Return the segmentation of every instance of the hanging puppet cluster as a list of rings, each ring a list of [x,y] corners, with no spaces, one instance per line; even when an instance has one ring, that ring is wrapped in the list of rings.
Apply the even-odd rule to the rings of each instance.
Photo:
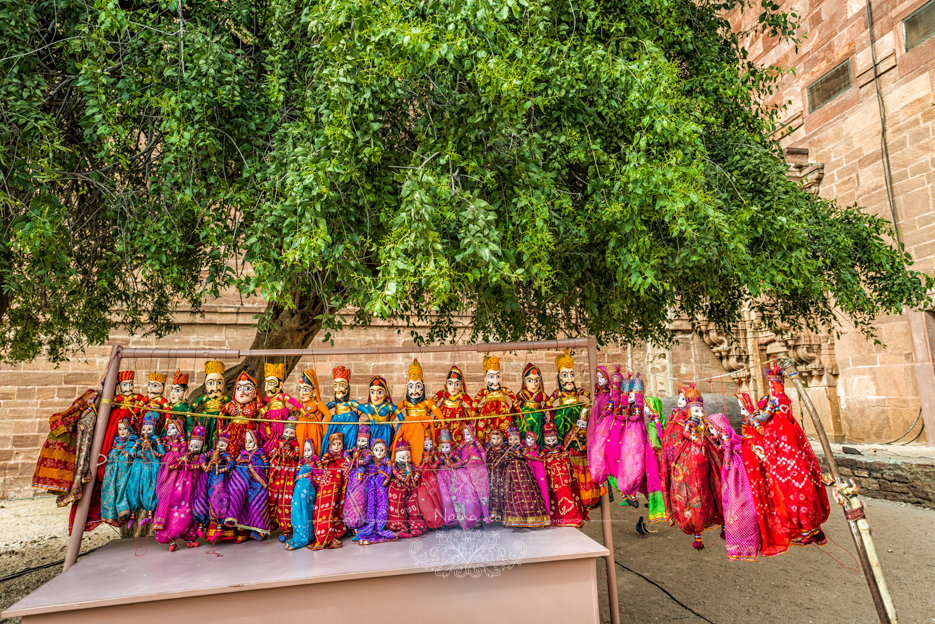
[[[566,351],[556,359],[557,389],[546,396],[540,368],[528,363],[522,373],[523,387],[517,394],[502,386],[499,358],[483,358],[485,388],[471,398],[461,369],[451,366],[443,389],[428,399],[421,364],[415,359],[409,367],[405,398],[394,404],[385,378],[371,377],[366,403],[351,399],[351,371],[341,365],[332,370],[333,400],[323,403],[315,370],[302,372],[296,399],[284,393],[285,365],[266,364],[263,397],[254,378],[241,372],[231,396],[226,394],[222,362],[205,363],[206,394],[190,405],[185,399],[189,375],[175,373],[169,399],[162,398],[167,376],[151,373],[146,397],[133,392],[133,371],[121,371],[103,452],[108,461],[101,467],[100,520],[114,526],[151,525],[158,540],[175,550],[179,541],[196,548],[200,542],[262,540],[279,528],[285,548],[338,548],[346,535],[360,545],[416,537],[430,530],[454,527],[470,530],[495,522],[511,527],[581,526],[599,502],[605,481],[621,495],[624,504],[639,508],[638,493],[645,498],[649,522],[665,520],[695,538],[694,547],[703,548],[702,531],[719,527],[731,560],[783,553],[790,544],[824,543],[821,527],[830,510],[818,463],[785,395],[780,368],[769,368],[770,393],[755,409],[748,395],[738,395],[744,417],[742,436],[734,432],[723,414],[705,415],[702,396],[693,386],[681,390],[678,405],[666,419],[660,399],[646,396],[643,379],[598,367],[593,406],[587,392],[576,385],[574,360]],[[50,436],[37,464],[35,484],[59,493],[64,504],[76,499],[90,474],[89,445],[99,394],[89,390],[65,413],[52,416]],[[641,515],[637,530],[648,531]]]

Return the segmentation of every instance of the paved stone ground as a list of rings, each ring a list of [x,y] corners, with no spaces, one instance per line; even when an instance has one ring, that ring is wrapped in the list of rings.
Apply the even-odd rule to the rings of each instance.
[[[832,556],[848,567],[856,566],[850,556],[832,543],[823,548],[796,548],[779,557],[752,562],[728,562],[715,531],[707,532],[705,541],[710,547],[700,553],[691,548],[691,538],[668,526],[655,524],[651,535],[642,538],[633,530],[639,511],[613,504],[612,513],[621,621],[627,623],[796,624],[871,624],[877,621],[864,578],[833,561]],[[880,558],[902,623],[935,622],[935,540],[931,539],[935,523],[935,512],[906,504],[870,499],[865,502]],[[67,510],[56,509],[53,498],[43,498],[0,502],[0,577],[65,557]],[[56,575],[62,569],[56,565],[0,584],[0,608],[5,608]],[[829,537],[851,552],[855,552],[840,508],[834,505],[830,521],[824,526]],[[85,538],[84,552],[118,536],[114,530],[103,526]],[[598,565],[601,620],[610,622],[603,560]],[[595,521],[584,528],[586,533],[601,542],[601,524]]]

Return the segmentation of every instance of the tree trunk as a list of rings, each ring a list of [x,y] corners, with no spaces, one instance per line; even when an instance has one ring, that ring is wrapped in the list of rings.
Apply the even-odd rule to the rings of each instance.
[[[317,298],[313,298],[303,308],[287,309],[271,303],[267,307],[267,314],[271,314],[272,328],[266,332],[258,330],[250,349],[306,349],[322,327],[320,317],[323,312],[323,302]],[[228,394],[232,393],[236,379],[244,370],[256,380],[258,385],[258,395],[262,393],[264,374],[264,363],[269,362],[281,363],[284,358],[268,358],[251,356],[225,370],[225,387]],[[286,368],[287,377],[302,357],[296,356],[284,357]],[[205,393],[203,383],[189,394],[188,401],[193,402]]]

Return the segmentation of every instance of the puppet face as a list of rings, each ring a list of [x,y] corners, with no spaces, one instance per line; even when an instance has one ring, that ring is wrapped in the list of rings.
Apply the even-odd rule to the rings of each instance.
[[[311,440],[306,440],[303,450],[303,456],[306,460],[310,460],[314,455],[314,450]]]
[[[424,441],[423,447],[425,451],[431,451],[433,447],[433,442],[431,438],[426,438]]]
[[[386,390],[381,384],[375,384],[370,387],[369,393],[370,395],[370,403],[377,405],[384,403],[386,400],[387,394]]]
[[[358,436],[357,439],[357,447],[360,448],[367,448],[369,445],[369,438],[365,436]]]
[[[576,387],[575,372],[573,368],[561,368],[559,371],[559,381],[563,390],[568,391],[573,391]]]
[[[684,395],[685,394],[679,393],[678,401],[677,402],[677,406],[678,408],[682,408],[686,407],[687,403],[687,401]]]
[[[628,394],[628,400],[631,404],[635,402],[636,391],[629,391]]]
[[[343,441],[337,439],[331,442],[330,449],[331,453],[335,455],[339,455],[343,452],[344,446]]]
[[[144,436],[151,436],[153,433],[154,429],[153,425],[149,424],[144,424],[141,431]]]
[[[118,386],[120,394],[131,394],[133,391],[134,384],[133,380],[127,380],[119,382]]]
[[[515,433],[508,434],[508,442],[510,446],[515,446],[520,444],[520,438],[519,434]]]
[[[745,417],[749,417],[750,415],[749,411],[747,409],[745,404],[743,400],[738,399],[741,415]]]
[[[424,383],[422,380],[414,379],[410,379],[407,383],[407,399],[412,403],[420,403],[424,398]]]
[[[192,439],[189,443],[189,451],[194,454],[199,454],[203,447],[205,441],[195,438],[197,439]]]
[[[502,444],[503,440],[502,433],[497,428],[490,433],[490,443],[496,446]]]
[[[165,388],[165,384],[161,382],[155,381],[148,381],[148,394],[150,398],[154,398],[162,396]]]
[[[446,381],[446,387],[448,394],[452,396],[457,395],[461,392],[463,385],[462,380],[456,375],[450,375]]]
[[[244,447],[246,451],[251,451],[256,450],[257,446],[256,440],[252,434],[247,433],[245,437]]]
[[[527,391],[532,394],[538,393],[541,389],[541,376],[536,372],[532,372],[524,378],[524,385]]]
[[[314,400],[314,392],[315,388],[313,384],[307,383],[303,380],[299,385],[299,396],[300,400],[304,403]]]
[[[166,427],[166,431],[167,435],[177,435],[179,432],[177,426],[174,422],[170,421],[169,422]]]
[[[270,396],[278,393],[281,391],[282,381],[274,376],[270,376],[265,378],[265,391],[266,395]]]
[[[498,370],[488,370],[485,374],[485,381],[486,387],[489,391],[494,392],[501,390],[501,372]]]
[[[586,430],[588,426],[588,425],[587,421],[580,419],[576,421],[576,426],[577,426],[579,430]]]
[[[690,413],[692,417],[700,419],[704,416],[704,412],[703,407],[699,406],[692,406],[690,409]]]
[[[206,393],[209,398],[219,398],[223,396],[225,387],[224,377],[222,373],[213,373],[206,375],[205,381]]]
[[[382,441],[378,441],[373,447],[373,453],[374,457],[378,460],[382,460],[386,455],[386,446]]]
[[[248,380],[242,380],[237,382],[235,389],[235,400],[239,403],[247,403],[256,398],[256,386]]]
[[[395,458],[396,464],[405,464],[409,463],[410,459],[410,455],[409,451],[404,449],[396,450]]]
[[[596,375],[597,377],[597,381],[598,385],[602,387],[607,385],[607,381],[602,372],[601,371],[597,371]]]
[[[471,432],[469,428],[465,427],[463,431],[463,440],[466,442],[471,442],[473,439]]]
[[[550,447],[558,445],[558,437],[554,434],[547,434],[544,439],[546,446],[550,446]]]
[[[441,452],[446,454],[451,452],[451,443],[446,441],[440,444],[440,448]]]
[[[118,435],[122,438],[128,438],[130,430],[124,422],[120,422],[117,427]]]
[[[536,438],[533,434],[532,436],[526,436],[525,441],[526,446],[529,447],[534,447],[536,444]]]
[[[229,445],[229,441],[225,438],[219,438],[216,445],[217,450],[222,452],[227,450]]]
[[[334,379],[333,384],[334,396],[335,400],[341,401],[346,400],[349,394],[349,384],[347,380],[343,379]]]
[[[286,427],[283,431],[282,437],[287,440],[296,439],[296,434],[295,429],[290,427]]]
[[[176,384],[171,387],[170,392],[170,402],[174,404],[182,401],[187,390],[187,386],[185,386],[178,384]]]

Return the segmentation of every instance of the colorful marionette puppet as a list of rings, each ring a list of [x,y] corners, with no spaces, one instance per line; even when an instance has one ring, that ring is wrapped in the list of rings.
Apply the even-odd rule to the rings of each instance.
[[[486,467],[486,451],[483,445],[476,437],[474,427],[466,423],[462,423],[462,444],[458,449],[461,467],[458,472],[463,475],[467,482],[464,486],[473,491],[472,502],[476,499],[479,506],[479,515],[475,520],[473,512],[464,514],[470,529],[482,522],[491,523],[489,508],[490,490],[490,483]]]
[[[101,452],[104,457],[108,455],[112,442],[117,438],[117,424],[122,420],[127,420],[132,428],[136,420],[138,411],[138,405],[146,399],[143,395],[134,392],[134,371],[120,371],[118,374],[117,393],[114,398],[105,435],[105,441]],[[98,470],[98,480],[103,479],[104,465],[99,465]],[[134,428],[135,433],[140,428]]]
[[[536,433],[530,431],[525,434],[523,441],[523,451],[531,473],[534,477],[543,498],[547,515],[551,513],[551,506],[547,476],[541,450],[537,443]]]
[[[165,387],[167,376],[163,374],[154,372],[148,374],[147,395],[143,401],[138,404],[137,417],[137,423],[142,425],[142,414],[152,411],[153,413],[157,414],[158,418],[156,425],[156,434],[163,435],[166,413],[170,408],[170,401],[164,397]]]
[[[103,522],[115,527],[119,527],[125,524],[131,516],[131,512],[128,494],[129,479],[132,462],[130,451],[136,443],[137,437],[132,429],[129,419],[124,418],[119,421],[116,426],[117,433],[111,443],[111,448],[107,455],[105,473],[101,488],[101,513]]]
[[[546,509],[542,494],[533,474],[530,470],[521,440],[521,434],[517,428],[509,427],[507,436],[508,446],[498,461],[498,465],[504,466],[504,478],[502,490],[502,525],[509,527],[545,527],[550,525],[550,516]]]
[[[348,453],[348,471],[343,504],[343,519],[345,528],[350,532],[354,532],[362,527],[366,521],[367,511],[367,477],[369,468],[373,461],[370,431],[369,425],[363,424],[358,428],[357,433],[356,446]]]
[[[194,428],[194,422],[189,429],[188,419],[194,418],[187,413],[192,412],[192,407],[186,399],[189,383],[189,375],[177,370],[174,374],[171,386],[169,392],[169,409],[176,414],[173,416],[167,413],[166,418],[172,417],[182,419],[184,426],[184,435],[190,437]]]
[[[261,403],[257,398],[257,387],[256,382],[247,372],[241,372],[235,383],[234,398],[222,407],[220,414],[228,419],[221,429],[228,434],[229,444],[228,451],[236,461],[244,447],[246,433],[251,430],[256,434],[259,427],[255,419],[260,416]],[[261,440],[260,435],[255,435],[254,440],[259,444]]]
[[[397,447],[401,440],[405,439],[409,444],[412,462],[418,466],[421,462],[424,445],[426,438],[434,442],[436,434],[432,421],[436,419],[440,420],[445,417],[430,399],[426,399],[422,365],[415,358],[409,368],[406,393],[406,399],[399,402],[397,407],[403,415],[402,422],[397,430],[393,443],[393,451]]]
[[[157,485],[166,481],[166,474],[173,463],[187,453],[190,445],[185,436],[181,419],[170,418],[165,419],[165,432],[162,438],[164,452],[159,469],[157,473]],[[161,498],[161,490],[157,489],[157,496]]]
[[[555,361],[557,372],[557,388],[550,397],[549,402],[555,409],[551,416],[551,420],[555,425],[560,440],[564,440],[574,426],[583,407],[590,404],[590,395],[586,390],[577,388],[574,361],[566,348],[562,355],[558,356]]]
[[[405,419],[405,415],[392,401],[386,380],[380,376],[375,376],[370,380],[368,403],[360,405],[358,410],[362,417],[361,421],[370,424],[371,445],[375,439],[382,439],[389,450],[394,436],[394,428]]]
[[[620,461],[614,485],[625,497],[622,503],[637,507],[636,492],[646,497],[650,522],[660,521],[665,518],[665,509],[658,457],[650,441],[648,428],[656,429],[655,423],[651,422],[647,425],[646,419],[651,410],[647,410],[644,395],[644,385],[639,373],[630,380],[626,406],[623,411],[625,419],[621,428],[613,430],[620,432]]]
[[[285,377],[285,364],[278,364],[266,363],[264,369],[265,395],[260,402],[262,406],[259,411],[261,418],[275,422],[261,422],[259,429],[262,434],[264,449],[268,455],[279,443],[282,437],[284,422],[290,420],[296,420],[303,407],[300,401],[286,394],[283,390],[283,384]]]
[[[225,526],[223,522],[227,519],[231,504],[230,487],[231,472],[234,466],[234,459],[229,452],[229,441],[227,433],[222,431],[218,436],[215,447],[204,466],[206,474],[206,487],[208,499],[209,519],[205,538],[212,543],[227,541],[237,543],[244,541],[249,537],[246,531],[239,530],[234,527]]]
[[[455,467],[458,461],[458,457],[452,453],[453,449],[451,433],[446,426],[439,433],[439,450],[436,457],[436,478],[441,501],[444,520],[443,525],[445,528],[456,526],[458,518],[452,492],[454,483]]]
[[[417,467],[412,464],[410,450],[408,441],[404,438],[397,442],[394,454],[395,461],[392,470],[392,479],[388,489],[389,509],[387,528],[394,533],[397,539],[407,539],[417,537],[426,532],[426,524],[420,512],[418,496],[418,487],[420,479],[420,472]]]
[[[577,482],[573,475],[570,461],[567,453],[559,442],[557,431],[553,423],[544,423],[544,434],[543,461],[545,465],[549,487],[552,526],[568,526],[579,527],[583,526],[584,521],[589,520],[587,512],[582,503]]]
[[[319,472],[315,477],[317,495],[313,512],[313,522],[316,541],[308,547],[314,551],[329,548],[338,548],[343,545],[340,538],[347,532],[342,518],[346,479],[350,462],[344,452],[343,433],[335,432],[328,439],[328,448],[318,464]]]
[[[506,463],[500,461],[507,449],[503,433],[498,427],[489,431],[489,439],[486,450],[486,461],[489,480],[489,514],[491,522],[502,522]]]
[[[551,420],[551,416],[546,417],[547,411],[552,406],[547,396],[543,391],[541,370],[531,363],[527,363],[522,373],[523,383],[523,389],[518,393],[517,397],[521,414],[518,416],[520,432],[525,433],[531,431],[536,434],[537,444],[541,445],[543,441],[542,428],[544,422]]]
[[[133,459],[127,489],[131,515],[139,514],[138,523],[144,525],[151,523],[158,501],[156,484],[165,451],[161,438],[155,433],[161,417],[155,412],[146,412],[140,435],[130,449],[130,455]],[[128,522],[128,526],[132,526],[133,516]]]
[[[707,417],[712,433],[720,438],[721,464],[721,497],[724,520],[724,535],[727,555],[730,560],[757,560],[760,545],[759,526],[755,503],[744,465],[742,443],[742,437],[733,430],[726,415],[722,413],[717,413]]]
[[[389,503],[388,490],[393,474],[393,465],[388,456],[388,444],[381,438],[372,438],[371,448],[373,455],[373,462],[368,466],[366,478],[367,503],[366,510],[366,521],[353,538],[358,544],[367,545],[396,540],[396,535],[387,526],[389,514]]]
[[[308,369],[301,376],[298,391],[299,399],[302,405],[302,409],[298,416],[298,424],[296,430],[296,437],[298,441],[299,449],[304,448],[306,440],[311,440],[317,457],[323,442],[326,425],[322,424],[331,420],[331,412],[321,399],[317,373],[312,369]]]
[[[63,412],[54,414],[49,418],[49,434],[40,451],[32,481],[32,486],[58,495],[57,504],[60,508],[81,498],[83,486],[90,474],[89,461],[90,432],[87,428],[91,417],[96,419],[97,410],[100,400],[100,392],[90,388],[74,401],[68,409]]]
[[[516,410],[517,400],[516,395],[509,389],[502,386],[500,359],[496,356],[484,356],[483,361],[485,387],[478,392],[474,399],[474,406],[476,417],[477,437],[482,443],[487,444],[492,429],[500,429],[503,438],[511,423]]]
[[[435,422],[437,432],[442,428],[447,428],[452,435],[452,444],[457,445],[461,443],[462,434],[461,425],[474,417],[473,401],[468,394],[465,385],[463,372],[455,365],[450,368],[446,378],[445,389],[438,392],[434,397],[433,401],[441,411],[445,419],[452,419],[447,422]]]
[[[588,464],[587,447],[588,422],[590,415],[590,409],[585,406],[581,411],[574,426],[564,439],[563,445],[568,455],[584,509],[589,510],[600,504],[601,488],[593,482]],[[659,501],[663,502],[659,491]],[[661,513],[664,518],[664,506]]]
[[[195,497],[205,477],[204,472],[205,458],[202,453],[205,432],[203,427],[195,427],[185,453],[168,463],[157,484],[158,502],[153,520],[153,526],[157,541],[169,545],[170,552],[177,550],[176,540],[183,539],[189,548],[198,547],[198,526],[195,519],[194,507]]]
[[[264,450],[259,444],[259,435],[254,430],[245,430],[243,438],[243,447],[235,461],[229,477],[228,486],[230,501],[230,507],[224,522],[225,526],[249,532],[249,536],[258,541],[263,541],[270,531],[269,494],[267,476],[267,457]]]
[[[720,451],[710,437],[709,428],[704,415],[703,400],[699,392],[693,387],[681,390],[689,410],[675,409],[663,435],[662,467],[662,483],[669,523],[678,526],[686,534],[694,536],[693,547],[699,550],[705,548],[701,536],[704,530],[724,524],[721,500],[721,468]]]
[[[300,453],[296,437],[296,423],[291,421],[285,423],[277,445],[269,453],[268,487],[269,491],[269,513],[272,529],[281,528],[284,535],[291,535],[292,531],[291,523],[292,505],[292,499],[296,475],[299,467]]]
[[[612,376],[606,377],[605,389],[601,389],[602,368],[605,374],[607,370],[599,366],[597,373],[598,381],[594,406],[589,425],[589,448],[588,452],[589,466],[593,482],[603,484],[610,475],[608,442],[610,437],[610,431],[615,421],[614,412],[620,407],[623,391],[623,377],[618,365]]]
[[[437,479],[437,470],[438,462],[433,442],[430,437],[426,437],[423,444],[423,450],[421,459],[417,469],[420,475],[417,490],[417,496],[420,514],[428,528],[434,530],[444,526],[444,511]]]
[[[783,371],[774,361],[766,372],[771,396],[764,406],[771,415],[763,425],[770,476],[777,480],[787,502],[786,511],[799,532],[793,542],[799,545],[807,545],[813,543],[823,544],[827,542],[820,525],[828,520],[830,512],[828,495],[822,480],[820,464],[800,424],[793,416],[791,399],[785,393]]]
[[[197,399],[192,403],[190,411],[204,415],[196,417],[189,415],[187,419],[186,430],[191,431],[196,424],[206,428],[206,450],[214,449],[215,442],[224,422],[218,417],[232,399],[225,391],[226,384],[224,375],[225,371],[223,363],[219,361],[209,361],[204,364],[205,378],[205,394]],[[228,436],[228,445],[231,440]]]
[[[291,501],[291,511],[290,522],[291,534],[283,533],[278,539],[285,543],[286,550],[293,550],[308,546],[314,539],[313,514],[317,491],[314,476],[317,470],[318,457],[316,453],[317,448],[311,438],[307,438],[303,446],[303,456],[295,478]]]
[[[358,424],[361,419],[360,405],[357,401],[350,399],[350,383],[351,371],[343,366],[339,366],[333,369],[333,383],[334,399],[326,405],[332,415],[322,442],[321,454],[322,458],[328,450],[325,446],[330,446],[333,434],[342,433],[342,441],[346,441],[350,444],[357,439]]]

